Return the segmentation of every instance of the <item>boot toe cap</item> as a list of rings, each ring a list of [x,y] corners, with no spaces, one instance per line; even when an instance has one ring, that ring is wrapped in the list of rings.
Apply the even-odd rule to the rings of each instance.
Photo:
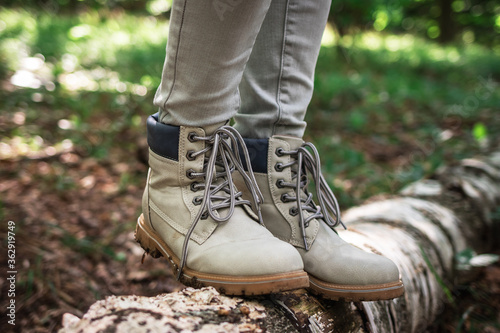
[[[299,250],[303,258],[305,269],[308,273],[326,282],[335,284],[354,285],[369,285],[389,283],[399,281],[399,271],[394,262],[383,256],[367,252],[342,240],[336,233],[322,224],[317,237],[310,250],[306,251],[302,249]]]
[[[387,258],[376,254],[366,252],[351,245],[346,244],[335,251],[318,256],[311,256],[312,252],[304,255],[305,270],[309,273],[324,281],[337,284],[358,285],[364,285],[381,284],[399,281],[399,271],[394,262]]]
[[[266,238],[268,239],[241,241],[225,243],[210,247],[195,255],[192,253],[188,260],[188,265],[193,269],[203,272],[216,274],[237,276],[252,275],[252,276],[278,274],[303,270],[303,263],[300,255],[294,247],[275,238]]]

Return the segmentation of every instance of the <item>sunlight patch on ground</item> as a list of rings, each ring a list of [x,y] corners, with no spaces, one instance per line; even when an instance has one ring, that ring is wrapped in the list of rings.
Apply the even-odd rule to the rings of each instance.
[[[36,135],[34,136],[15,136],[11,138],[7,138],[0,143],[0,160],[9,159],[16,159],[20,157],[37,158],[52,156],[73,150],[73,142],[69,139],[65,139],[53,145],[48,145],[41,136]]]
[[[49,91],[55,90],[55,82],[60,84],[65,89],[69,91],[107,91],[112,92],[116,91],[121,93],[128,92],[140,96],[145,96],[149,88],[142,84],[138,84],[127,82],[120,80],[119,73],[111,70],[100,67],[89,69],[82,69],[78,62],[78,58],[71,54],[64,54],[61,61],[61,66],[64,72],[60,74],[54,80],[52,65],[45,62],[44,56],[39,54],[32,57],[28,57],[20,59],[20,65],[11,78],[10,82],[17,87],[26,88],[38,89],[43,86]],[[145,79],[145,84],[151,84],[150,80]]]

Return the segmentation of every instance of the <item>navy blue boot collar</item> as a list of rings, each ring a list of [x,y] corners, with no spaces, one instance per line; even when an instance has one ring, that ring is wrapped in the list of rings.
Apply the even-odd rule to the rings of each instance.
[[[150,149],[157,154],[163,157],[176,161],[178,161],[178,155],[179,139],[180,127],[178,126],[169,125],[159,122],[159,112],[148,117],[147,122],[147,138]]]

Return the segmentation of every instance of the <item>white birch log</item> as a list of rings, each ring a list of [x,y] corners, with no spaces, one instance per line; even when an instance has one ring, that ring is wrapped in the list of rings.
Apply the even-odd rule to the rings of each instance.
[[[453,286],[458,276],[455,260],[457,253],[466,249],[473,249],[480,253],[490,249],[498,238],[498,222],[491,217],[491,212],[498,211],[500,200],[500,152],[484,158],[462,160],[458,165],[444,168],[431,179],[418,181],[404,189],[399,196],[373,199],[364,205],[350,209],[344,215],[344,220],[349,230],[339,232],[342,238],[363,249],[384,255],[394,261],[399,267],[405,287],[405,296],[389,301],[350,303],[327,301],[308,294],[305,290],[301,290],[245,300],[221,296],[214,289],[193,290],[153,297],[122,296],[118,302],[116,296],[97,302],[82,319],[66,314],[61,332],[95,332],[105,329],[112,329],[118,332],[161,332],[178,331],[191,332],[294,332],[421,332],[437,318],[445,302],[445,291]]]

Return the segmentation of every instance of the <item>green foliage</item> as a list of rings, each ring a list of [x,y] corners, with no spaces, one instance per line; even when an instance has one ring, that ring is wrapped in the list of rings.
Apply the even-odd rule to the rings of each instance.
[[[479,123],[474,124],[472,131],[474,137],[478,142],[482,142],[486,140],[488,135],[487,133],[487,129],[485,125],[483,123],[479,122]]]
[[[469,44],[475,41],[489,46],[500,47],[500,5],[495,0],[420,0],[416,1],[406,0],[397,1],[377,0],[373,1],[353,0],[332,1],[330,19],[343,34],[350,34],[354,32],[371,30],[380,31],[405,32],[431,39],[437,39],[443,42],[460,41]],[[72,14],[98,10],[130,11],[136,14],[158,16],[168,14],[173,0],[25,0],[21,2],[13,0],[4,0],[3,6],[28,8],[33,11],[46,13],[51,15]]]

